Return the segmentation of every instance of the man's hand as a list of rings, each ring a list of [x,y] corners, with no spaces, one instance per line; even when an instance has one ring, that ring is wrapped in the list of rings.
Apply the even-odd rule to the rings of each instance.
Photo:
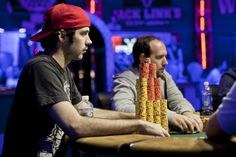
[[[201,120],[199,116],[194,114],[194,113],[189,112],[185,112],[183,115],[177,114],[174,115],[173,121],[173,125],[178,128],[179,128],[181,132],[186,133],[192,132],[190,133],[198,132],[202,131],[202,124]]]
[[[144,134],[153,135],[155,136],[168,137],[170,136],[168,132],[169,131],[167,131],[163,128],[162,127],[160,124],[157,124],[145,121],[140,120],[141,125],[139,133]]]
[[[192,112],[184,112],[183,115],[186,116],[192,120],[195,126],[196,130],[196,131],[201,132],[203,128],[203,124],[201,119],[200,116]]]

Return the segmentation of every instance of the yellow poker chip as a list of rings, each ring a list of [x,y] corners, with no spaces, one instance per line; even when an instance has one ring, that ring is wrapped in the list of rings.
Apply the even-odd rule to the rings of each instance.
[[[147,121],[152,122],[154,121],[153,116],[153,102],[148,100],[147,102],[146,100],[146,110],[147,114],[146,112],[147,116]]]

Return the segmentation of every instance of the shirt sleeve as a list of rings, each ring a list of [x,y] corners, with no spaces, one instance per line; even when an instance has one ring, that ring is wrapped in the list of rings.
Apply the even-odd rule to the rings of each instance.
[[[220,102],[222,102],[223,97],[225,97],[227,93],[228,93],[230,89],[233,85],[235,81],[233,77],[234,76],[229,73],[225,73],[221,78],[220,83],[218,89],[218,95],[220,99]]]
[[[236,105],[235,107],[236,101],[236,84],[235,82],[232,88],[231,88],[229,92],[225,98],[223,98],[223,102],[222,103],[219,107],[216,112],[216,115],[220,125],[225,132],[230,135],[235,135],[236,133]]]
[[[174,82],[171,76],[166,72],[165,71],[165,76],[167,87],[167,96],[168,106],[170,110],[174,111],[179,114],[181,114],[188,111],[191,112],[195,111],[195,110],[188,100],[183,97],[183,95]]]
[[[61,76],[61,74],[56,71],[56,68],[49,63],[45,62],[39,62],[35,64],[34,64],[31,69],[30,72],[30,77],[32,78],[32,82],[35,89],[34,88],[36,95],[36,101],[39,106],[45,106],[57,103],[61,101],[70,101],[65,91],[64,90],[64,82]]]
[[[125,78],[123,77],[116,77],[118,78],[114,78],[113,87],[113,99],[112,97],[113,103],[115,110],[123,112],[130,112],[134,113],[135,111],[135,106],[136,92],[135,85],[133,81]]]

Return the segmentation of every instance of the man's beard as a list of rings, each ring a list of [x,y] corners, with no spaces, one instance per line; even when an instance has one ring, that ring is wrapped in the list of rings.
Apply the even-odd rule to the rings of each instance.
[[[157,77],[163,77],[164,76],[164,72],[159,72],[157,69],[156,75],[157,73]]]

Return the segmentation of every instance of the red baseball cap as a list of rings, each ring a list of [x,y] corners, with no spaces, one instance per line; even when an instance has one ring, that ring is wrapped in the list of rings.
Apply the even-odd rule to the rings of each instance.
[[[90,20],[88,16],[85,11],[81,8],[80,7],[68,4],[60,3],[62,4],[59,4],[55,5],[48,10],[45,14],[44,26],[43,27],[41,31],[33,35],[30,39],[30,40],[35,41],[39,41],[46,37],[52,33],[60,29],[78,28],[85,27],[90,27],[91,25]]]

